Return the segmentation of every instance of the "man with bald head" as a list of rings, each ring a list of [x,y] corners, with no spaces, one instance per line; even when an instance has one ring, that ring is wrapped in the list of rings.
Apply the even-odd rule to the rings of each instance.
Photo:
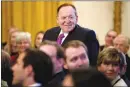
[[[113,41],[117,35],[117,32],[113,30],[109,30],[106,35],[105,38],[105,44],[101,46],[100,47],[100,51],[101,51],[105,48],[111,46],[113,46]]]

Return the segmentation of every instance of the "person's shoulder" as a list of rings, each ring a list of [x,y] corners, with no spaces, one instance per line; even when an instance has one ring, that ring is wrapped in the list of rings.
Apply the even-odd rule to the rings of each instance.
[[[89,28],[81,27],[80,25],[76,25],[76,30],[79,34],[80,33],[87,35],[95,35],[95,31]]]
[[[82,31],[92,31],[92,29],[80,26],[80,25],[75,26],[78,28],[76,29],[80,29]]]
[[[128,87],[125,81],[121,78],[117,84],[114,85],[116,86],[121,86]]]
[[[54,28],[47,29],[46,33],[51,32],[56,32],[60,30],[60,27],[58,26],[56,27],[52,27]]]
[[[130,58],[128,54],[125,55],[127,60],[130,61]]]
[[[61,28],[58,26],[54,27],[51,28],[47,30],[49,31],[53,31],[58,30]]]

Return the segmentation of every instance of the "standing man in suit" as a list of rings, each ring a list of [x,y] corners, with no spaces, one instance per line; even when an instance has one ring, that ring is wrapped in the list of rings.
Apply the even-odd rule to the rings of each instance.
[[[83,42],[88,48],[88,52],[90,63],[91,65],[95,66],[96,64],[98,54],[99,50],[99,44],[96,38],[96,35],[94,31],[87,28],[84,28],[80,26],[77,24],[78,18],[77,12],[75,6],[71,4],[66,3],[62,4],[62,5],[58,7],[57,12],[57,22],[59,25],[60,26],[56,27],[50,29],[46,31],[44,36],[43,41],[46,40],[58,41],[57,42],[57,43],[62,45],[62,46],[69,41],[74,40],[79,40]]]

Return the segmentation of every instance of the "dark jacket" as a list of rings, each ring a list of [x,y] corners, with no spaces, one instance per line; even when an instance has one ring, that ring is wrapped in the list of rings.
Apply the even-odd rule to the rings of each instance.
[[[67,42],[68,42],[72,40],[79,40],[81,41],[87,46],[88,50],[88,54],[90,62],[90,65],[95,66],[96,64],[97,58],[99,51],[99,43],[97,39],[96,40],[96,35],[94,31],[87,28],[84,28],[78,25],[76,25],[74,29],[70,32],[69,32],[68,36],[67,36],[62,44],[63,47]],[[44,36],[43,40],[47,40],[56,41],[61,29],[59,28],[61,27],[56,27],[52,28],[46,31]]]

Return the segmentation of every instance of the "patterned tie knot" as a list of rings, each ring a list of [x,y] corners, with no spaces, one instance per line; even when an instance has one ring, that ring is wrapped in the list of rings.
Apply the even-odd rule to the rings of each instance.
[[[64,38],[65,37],[64,34],[60,34],[58,38]]]
[[[57,42],[60,46],[61,45],[62,39],[65,37],[64,34],[60,34],[58,37]]]

